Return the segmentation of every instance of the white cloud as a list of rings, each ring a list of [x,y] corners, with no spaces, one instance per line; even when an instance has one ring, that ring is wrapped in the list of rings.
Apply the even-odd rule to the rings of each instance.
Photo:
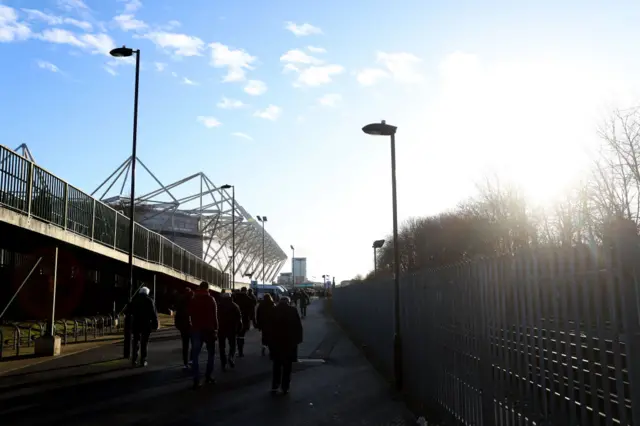
[[[314,34],[322,34],[322,30],[319,28],[307,23],[300,25],[296,24],[292,22],[288,22],[285,24],[285,28],[290,31],[295,35],[299,37],[302,36],[306,36]]]
[[[163,49],[168,50],[172,53],[179,56],[201,56],[204,47],[204,43],[200,38],[183,34],[158,31],[154,31],[141,36],[133,36],[137,38],[140,37],[149,39],[158,46]]]
[[[253,141],[253,138],[250,136],[244,133],[240,132],[235,132],[231,135],[234,136],[245,139],[251,141]]]
[[[307,48],[310,52],[315,53],[326,53],[327,51],[326,49],[321,47],[307,46]]]
[[[250,95],[257,96],[264,94],[267,90],[267,86],[264,82],[257,80],[249,80],[244,88],[245,92]]]
[[[55,65],[51,63],[46,61],[38,60],[37,63],[38,67],[55,73],[60,72],[60,69]]]
[[[87,5],[81,0],[58,0],[57,3],[60,8],[67,11],[88,11],[89,9]]]
[[[32,9],[23,9],[21,10],[27,14],[27,19],[32,20],[39,20],[53,26],[58,25],[70,25],[75,26],[86,31],[91,31],[93,27],[91,23],[71,18],[65,18],[58,16],[42,12],[38,10]]]
[[[102,68],[104,68],[106,72],[107,72],[113,76],[116,76],[117,74],[117,73],[114,69],[107,65],[106,65]]]
[[[389,74],[385,71],[381,69],[375,68],[368,68],[364,69],[356,74],[357,81],[364,86],[370,86],[375,84],[382,79],[389,77]]]
[[[218,102],[217,107],[223,109],[236,109],[244,107],[245,105],[242,101],[238,100],[230,99],[225,97],[224,96],[220,102]]]
[[[25,40],[31,36],[31,31],[29,27],[26,23],[19,21],[15,9],[0,4],[0,42],[12,42],[14,41]]]
[[[164,71],[166,68],[167,64],[165,63],[159,62],[155,62],[154,64],[157,71],[160,72]]]
[[[118,0],[118,1],[126,3],[125,5],[124,12],[127,13],[132,13],[138,10],[142,7],[142,4],[140,0]]]
[[[389,72],[396,81],[403,83],[417,83],[423,81],[423,77],[415,67],[422,62],[420,58],[410,53],[403,52],[395,53],[377,52],[377,62],[382,64]]]
[[[176,20],[170,20],[166,25],[166,27],[170,29],[174,29],[179,27],[182,25],[181,22],[180,22]]]
[[[331,107],[335,107],[336,105],[342,101],[342,96],[339,94],[326,94],[318,99],[319,104],[323,106]]]
[[[220,43],[212,43],[209,45],[211,48],[211,65],[217,68],[227,68],[227,75],[223,78],[223,82],[227,82],[244,81],[246,77],[246,70],[250,70],[254,68],[250,65],[258,58],[252,56],[242,49],[232,49],[227,46]]]
[[[178,74],[176,72],[172,72],[171,75],[176,78],[178,77]]]
[[[106,34],[85,34],[80,37],[81,41],[85,43],[87,47],[91,52],[93,54],[102,54],[110,57],[110,51],[116,47],[115,43],[111,37]],[[133,57],[130,57],[125,59],[133,63],[134,59]]]
[[[138,31],[146,29],[148,27],[146,23],[140,20],[135,19],[133,15],[129,14],[122,14],[115,17],[114,16],[114,20],[121,30],[126,31]]]
[[[42,33],[38,35],[38,38],[45,41],[56,44],[67,44],[78,47],[82,48],[86,46],[75,34],[67,30],[56,28],[52,29],[45,29]]]
[[[309,55],[302,51],[298,49],[293,49],[288,51],[280,57],[280,61],[285,63],[294,64],[307,64],[305,65],[314,64],[319,64],[323,62],[323,61]]]
[[[344,72],[344,67],[340,65],[326,65],[322,66],[312,66],[305,69],[301,70],[294,86],[298,87],[303,86],[308,86],[312,87],[330,83],[332,80],[332,76],[338,75]]]
[[[101,54],[110,57],[109,52],[115,47],[115,43],[111,37],[106,34],[84,34],[78,37],[73,33],[69,31],[57,28],[47,29],[37,36],[39,38],[44,41],[57,44],[67,44],[87,50],[93,54]],[[132,63],[133,58],[124,58],[122,59],[131,63]]]
[[[196,86],[200,84],[196,82],[189,79],[185,77],[183,77],[182,82],[182,84]]]
[[[280,107],[273,105],[269,105],[266,109],[257,111],[254,114],[254,116],[274,121],[278,119],[282,113],[282,109]]]
[[[221,124],[216,118],[209,116],[198,116],[196,121],[203,123],[204,126],[208,128],[212,128],[220,126]]]

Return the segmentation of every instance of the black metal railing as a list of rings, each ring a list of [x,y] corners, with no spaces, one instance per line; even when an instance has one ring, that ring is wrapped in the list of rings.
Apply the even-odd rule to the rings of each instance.
[[[130,218],[76,188],[8,148],[0,144],[0,207],[9,209],[50,224],[121,252],[128,252]],[[159,234],[152,231],[134,222],[134,256],[139,259],[166,267],[194,278],[214,283],[221,273],[198,256],[191,253]]]

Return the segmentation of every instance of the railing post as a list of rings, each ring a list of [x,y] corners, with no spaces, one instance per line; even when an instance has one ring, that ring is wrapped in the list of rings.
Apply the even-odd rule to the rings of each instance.
[[[28,171],[27,175],[27,186],[26,197],[27,207],[26,212],[28,216],[31,216],[31,210],[33,194],[33,182],[34,170],[33,172],[34,164],[29,161]]]
[[[64,203],[63,224],[63,229],[67,230],[68,222],[69,192],[69,184],[65,182],[64,185],[63,201]]]
[[[149,245],[150,239],[151,231],[147,230],[146,247],[146,260],[149,261],[149,249],[150,243]]]
[[[114,249],[118,250],[117,249],[117,234],[118,216],[118,212],[114,210],[115,212],[114,231]]]
[[[617,260],[620,266],[621,278],[618,288],[622,311],[621,318],[624,330],[628,377],[630,391],[629,395],[631,408],[631,418],[628,424],[639,424],[640,420],[640,365],[636,362],[640,356],[640,287],[637,264],[637,257],[640,252],[638,248],[640,241],[634,224],[629,223],[628,228],[622,224],[616,233]]]
[[[96,202],[95,198],[92,198],[92,214],[91,233],[91,240],[93,241],[95,237],[95,228],[96,208]]]

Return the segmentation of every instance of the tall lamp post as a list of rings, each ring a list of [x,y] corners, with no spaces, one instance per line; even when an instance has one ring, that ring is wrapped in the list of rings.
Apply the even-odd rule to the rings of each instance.
[[[265,216],[257,216],[258,222],[259,220],[262,224],[263,229],[262,248],[262,275],[263,287],[265,284],[265,225],[267,221],[267,217]]]
[[[402,346],[400,322],[400,269],[398,239],[397,208],[396,171],[395,144],[395,136],[397,127],[387,124],[383,119],[380,123],[374,123],[366,125],[362,128],[363,132],[369,135],[390,136],[391,154],[392,203],[393,211],[393,238],[394,260],[394,355],[394,370],[396,389],[401,390],[403,386],[403,373]]]
[[[135,75],[134,100],[133,134],[131,164],[130,162],[131,174],[130,209],[129,256],[128,260],[129,272],[128,295],[128,300],[127,305],[131,301],[134,284],[134,268],[133,264],[134,246],[134,236],[135,222],[134,218],[135,202],[135,176],[137,149],[137,133],[138,111],[139,78],[140,64],[140,49],[135,50],[122,46],[122,47],[111,50],[110,55],[118,58],[136,56]],[[129,358],[131,353],[131,318],[129,314],[125,312],[125,323],[123,351],[123,358]]]
[[[294,272],[295,260],[295,249],[293,245],[290,245],[290,247],[292,251],[292,270],[291,274],[292,278],[292,291],[295,287],[295,276]]]
[[[235,203],[235,185],[224,184],[221,188],[226,190],[227,189],[232,189],[232,266],[231,273],[232,287],[232,291],[236,290],[235,289],[235,259],[236,255],[235,236],[235,212],[236,208]]]
[[[377,276],[377,249],[381,248],[384,244],[386,240],[375,240],[373,243],[374,266],[374,277]]]

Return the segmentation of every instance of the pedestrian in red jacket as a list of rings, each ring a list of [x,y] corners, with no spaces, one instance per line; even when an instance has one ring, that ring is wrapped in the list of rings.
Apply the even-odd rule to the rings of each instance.
[[[201,387],[199,372],[199,356],[204,343],[207,347],[207,364],[205,374],[205,379],[207,383],[215,383],[213,376],[213,370],[215,355],[215,343],[217,339],[218,324],[217,311],[217,306],[214,299],[209,293],[209,284],[204,280],[200,285],[199,289],[190,301],[188,310],[190,318],[191,328],[192,358],[193,370],[193,384],[195,389]]]

